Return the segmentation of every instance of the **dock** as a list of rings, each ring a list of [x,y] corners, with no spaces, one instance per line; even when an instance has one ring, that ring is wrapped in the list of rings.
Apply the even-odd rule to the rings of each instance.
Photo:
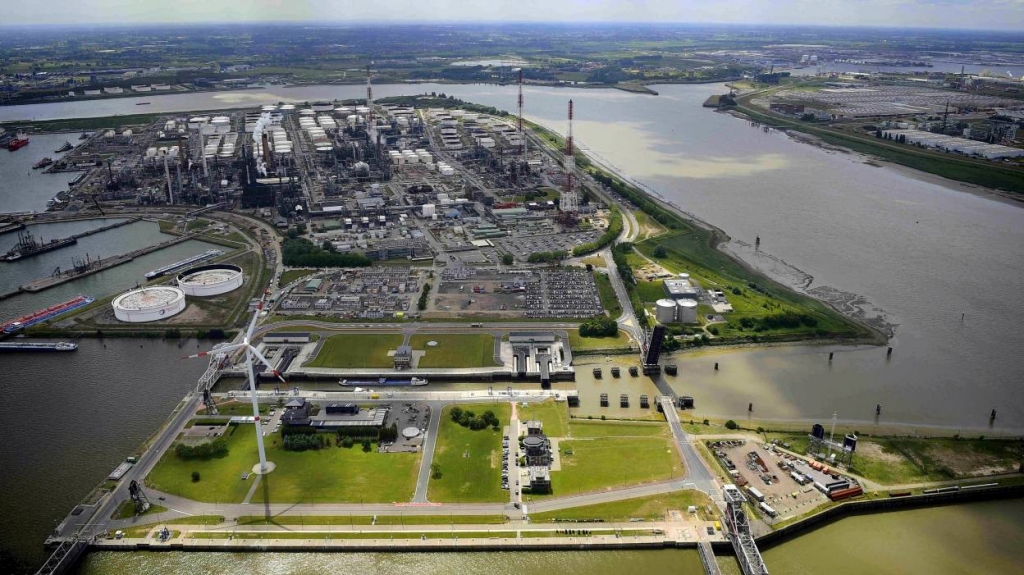
[[[18,292],[24,292],[35,293],[41,291],[126,263],[136,258],[183,242],[192,239],[192,235],[185,235],[150,246],[104,260],[99,265],[78,273],[72,271],[67,275],[62,275],[39,279],[20,286]],[[9,297],[17,292],[3,294],[0,298]]]
[[[20,230],[26,228],[25,224],[21,222],[17,222],[3,225],[0,229],[0,235],[6,234],[12,232]]]

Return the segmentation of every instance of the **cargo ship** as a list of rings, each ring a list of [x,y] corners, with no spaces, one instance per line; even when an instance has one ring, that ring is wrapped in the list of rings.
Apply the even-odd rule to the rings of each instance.
[[[27,135],[23,133],[19,133],[12,139],[8,142],[7,147],[9,151],[15,151],[29,144],[29,139]]]
[[[44,157],[32,166],[33,169],[39,169],[44,168],[48,166],[54,162],[50,157]]]
[[[10,334],[22,329],[51,319],[60,315],[89,304],[93,302],[94,298],[82,295],[67,301],[0,324],[0,328],[5,333]]]
[[[70,237],[61,239],[53,239],[48,242],[37,241],[29,230],[19,232],[19,242],[1,258],[5,261],[12,262],[27,257],[71,245],[76,244],[78,240],[74,237]]]
[[[79,344],[70,342],[0,342],[0,352],[67,352],[77,350]]]
[[[428,384],[428,379],[414,377],[408,378],[386,378],[382,377],[377,379],[340,379],[339,385],[347,387],[378,386],[387,386],[391,387],[402,386],[424,386]]]
[[[145,279],[153,279],[195,263],[209,259],[224,254],[222,250],[213,249],[172,264],[150,271],[145,274]]]

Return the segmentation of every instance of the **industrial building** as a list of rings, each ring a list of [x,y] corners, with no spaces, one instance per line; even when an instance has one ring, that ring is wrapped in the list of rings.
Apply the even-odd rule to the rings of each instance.
[[[668,298],[673,300],[686,299],[697,300],[700,295],[700,290],[691,280],[688,274],[682,272],[677,278],[664,280],[664,289]]]
[[[936,149],[948,152],[994,160],[1024,157],[1024,149],[982,142],[976,140],[912,129],[882,130],[883,137],[894,139],[899,139],[907,144]]]

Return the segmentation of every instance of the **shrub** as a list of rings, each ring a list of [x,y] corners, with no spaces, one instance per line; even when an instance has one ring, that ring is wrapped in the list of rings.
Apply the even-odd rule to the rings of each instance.
[[[726,429],[735,430],[739,428],[739,426],[736,422],[732,420],[728,420],[725,424]]]
[[[197,471],[193,471],[191,474],[191,479],[193,483],[199,482],[201,478],[200,473]]]
[[[186,460],[205,460],[225,457],[229,451],[227,441],[223,438],[218,438],[212,441],[193,446],[180,443],[175,447],[175,454],[180,458]]]
[[[368,439],[364,439],[362,442],[362,448],[364,452],[370,452],[371,448],[371,441]]]

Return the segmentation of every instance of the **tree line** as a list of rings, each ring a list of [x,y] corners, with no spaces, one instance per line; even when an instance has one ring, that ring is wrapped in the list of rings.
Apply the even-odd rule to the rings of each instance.
[[[329,267],[366,267],[371,265],[372,261],[363,254],[353,253],[339,253],[323,248],[304,238],[290,238],[284,240],[282,247],[282,261],[285,266],[318,268]]]

